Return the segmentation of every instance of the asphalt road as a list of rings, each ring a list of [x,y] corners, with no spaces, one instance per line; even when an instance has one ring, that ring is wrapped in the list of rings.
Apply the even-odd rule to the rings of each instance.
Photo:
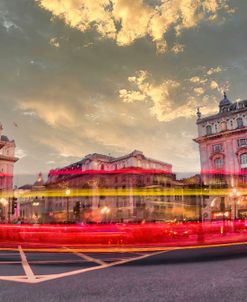
[[[221,301],[247,301],[247,244],[238,246],[169,251],[162,253],[103,253],[99,254],[89,253],[33,253],[23,252],[21,248],[16,251],[0,251],[0,297],[0,301],[8,302],[21,301],[70,302],[95,301],[184,301]]]

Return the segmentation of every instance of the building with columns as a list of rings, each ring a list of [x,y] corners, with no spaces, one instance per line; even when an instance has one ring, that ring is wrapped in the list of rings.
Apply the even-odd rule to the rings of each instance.
[[[201,168],[201,172],[203,176],[203,180],[206,185],[221,184],[225,184],[232,187],[246,184],[247,176],[247,100],[232,103],[224,92],[224,97],[219,103],[219,109],[217,113],[203,118],[198,108],[197,117],[198,136],[194,141],[198,143],[199,145]]]

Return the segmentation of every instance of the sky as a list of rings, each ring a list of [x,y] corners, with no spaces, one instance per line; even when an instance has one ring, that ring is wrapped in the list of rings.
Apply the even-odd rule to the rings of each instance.
[[[1,110],[0,119],[4,127],[4,133],[16,141],[16,154],[20,158],[15,167],[15,172],[18,176],[17,185],[23,184],[26,180],[25,175],[36,174],[41,171],[45,174],[51,169],[69,164],[79,160],[87,154],[96,152],[116,156],[124,155],[136,149],[143,151],[145,155],[172,164],[174,172],[196,173],[200,171],[198,146],[192,140],[197,136],[196,117],[196,109],[199,105],[204,116],[217,112],[223,91],[227,91],[228,98],[233,101],[247,98],[246,82],[247,68],[247,0],[241,0],[50,0],[0,0],[0,100]]]

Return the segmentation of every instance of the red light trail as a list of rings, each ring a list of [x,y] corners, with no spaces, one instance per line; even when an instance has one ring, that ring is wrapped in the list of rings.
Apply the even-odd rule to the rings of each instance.
[[[155,247],[159,246],[168,247],[195,246],[199,244],[204,245],[222,244],[247,241],[247,222],[243,221],[229,221],[205,222],[201,223],[197,222],[183,223],[155,223],[133,224],[103,224],[79,225],[0,225],[0,241],[1,247],[7,247],[19,245],[35,248],[45,247],[50,248],[62,248],[63,246],[84,247],[92,248],[99,247],[133,247],[138,246]]]

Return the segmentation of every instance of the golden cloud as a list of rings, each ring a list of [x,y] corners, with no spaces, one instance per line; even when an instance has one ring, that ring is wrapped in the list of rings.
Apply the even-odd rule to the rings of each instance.
[[[191,28],[198,26],[201,21],[206,20],[210,22],[215,22],[220,11],[227,13],[233,13],[228,4],[228,0],[173,0],[161,1],[155,6],[147,4],[144,0],[98,0],[94,1],[90,0],[36,0],[41,7],[51,12],[53,16],[61,18],[70,26],[84,32],[90,29],[96,30],[102,37],[114,39],[119,46],[126,46],[131,44],[137,39],[148,36],[154,42],[159,53],[164,53],[167,48],[167,43],[164,35],[173,28],[179,35],[183,29]],[[181,52],[184,47],[176,45],[173,50],[176,53]]]
[[[225,90],[228,90],[228,83],[217,83],[215,80],[211,81],[204,77],[194,76],[189,79],[182,81],[171,79],[166,79],[160,82],[157,82],[152,79],[152,75],[146,71],[142,70],[138,72],[133,76],[127,77],[132,89],[126,89],[126,88],[119,90],[119,96],[125,103],[142,102],[146,102],[149,107],[151,115],[156,117],[157,121],[162,121],[169,122],[181,117],[190,118],[195,115],[196,106],[205,106],[204,114],[209,114],[217,111],[218,101],[213,92],[216,90],[221,93]],[[184,91],[188,91],[185,94]]]

